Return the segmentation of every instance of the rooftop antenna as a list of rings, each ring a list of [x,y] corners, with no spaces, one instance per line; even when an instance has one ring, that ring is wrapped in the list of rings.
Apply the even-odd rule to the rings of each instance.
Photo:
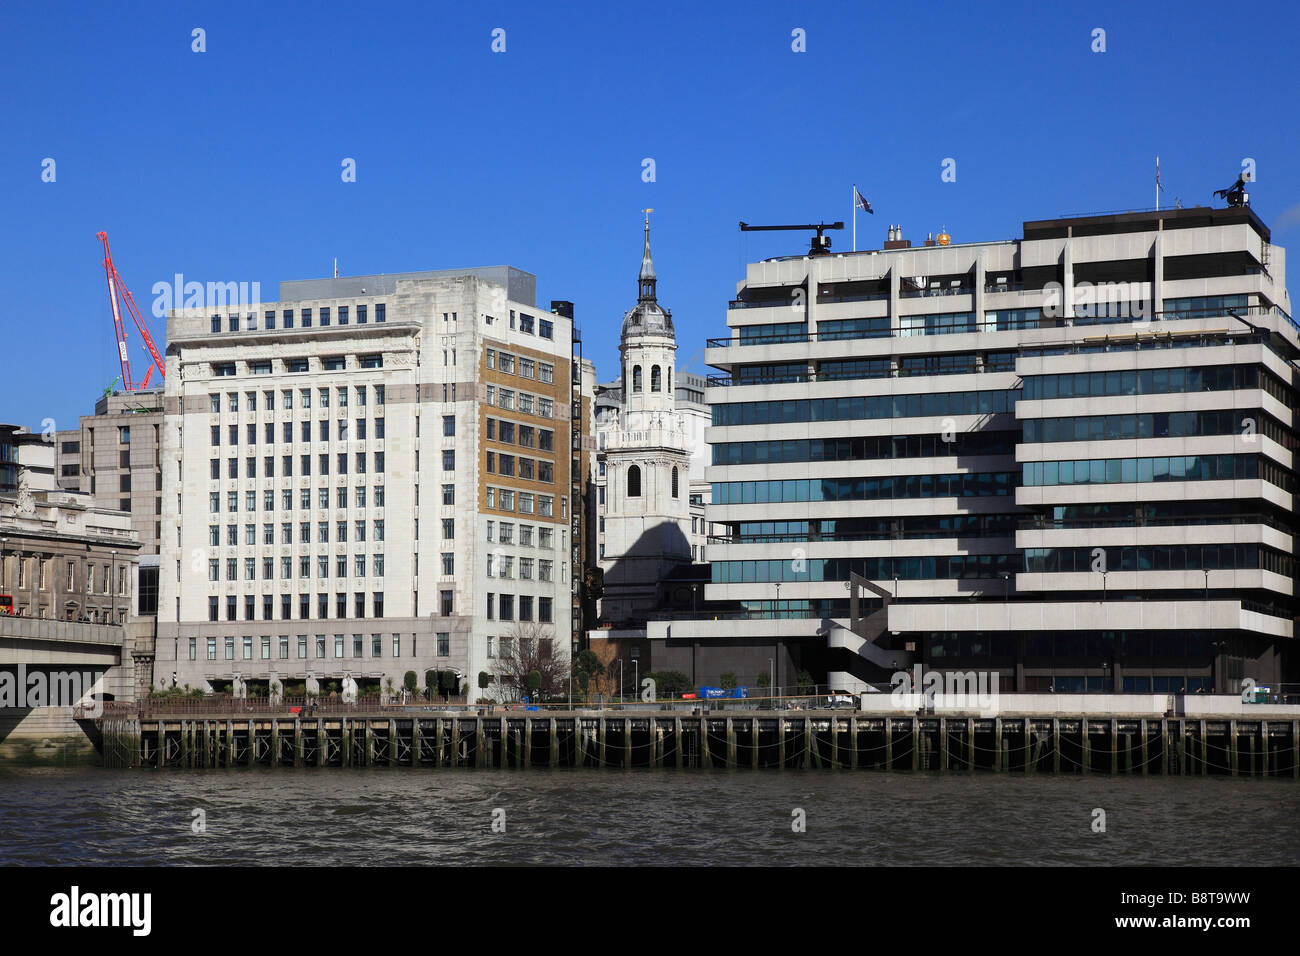
[[[337,257],[334,257],[334,263],[333,276],[336,280],[339,276],[338,263]]]

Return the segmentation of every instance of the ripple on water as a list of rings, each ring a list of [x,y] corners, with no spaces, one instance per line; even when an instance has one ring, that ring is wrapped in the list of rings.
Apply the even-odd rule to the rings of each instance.
[[[317,770],[152,772],[93,769],[27,768],[0,772],[0,864],[255,865],[364,865],[643,864],[1068,865],[1295,864],[1300,862],[1300,832],[1291,823],[1300,807],[1300,787],[1292,780],[1205,779],[881,773],[608,771]],[[1106,811],[1106,833],[1094,833],[1091,825],[1095,808]],[[193,811],[206,813],[206,833],[192,833]],[[491,831],[492,813],[505,812],[506,833]],[[806,817],[806,832],[794,833],[791,824],[797,809]]]

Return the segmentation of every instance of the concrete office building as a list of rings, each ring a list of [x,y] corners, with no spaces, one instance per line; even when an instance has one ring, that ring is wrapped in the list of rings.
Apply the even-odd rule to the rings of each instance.
[[[572,319],[537,310],[534,276],[509,267],[284,282],[280,301],[241,316],[178,311],[169,316],[165,419],[167,456],[158,647],[158,671],[176,670],[180,683],[214,687],[238,680],[321,688],[349,674],[363,686],[400,685],[406,671],[457,671],[475,696],[477,680],[523,625],[563,639],[571,629],[569,525]]]
[[[928,669],[997,672],[1002,691],[1236,692],[1245,677],[1263,684],[1297,678],[1294,652],[1294,410],[1299,343],[1285,284],[1285,253],[1251,209],[1239,205],[1026,221],[1021,239],[950,245],[947,235],[913,248],[893,228],[883,250],[772,259],[750,265],[728,310],[729,338],[709,342],[706,360],[727,374],[710,384],[713,501],[709,519],[726,530],[708,549],[711,600],[741,600],[748,621],[651,622],[656,666],[684,670],[703,683],[731,670],[750,683],[774,661],[780,685],[804,668],[836,687],[855,690],[918,662]]]

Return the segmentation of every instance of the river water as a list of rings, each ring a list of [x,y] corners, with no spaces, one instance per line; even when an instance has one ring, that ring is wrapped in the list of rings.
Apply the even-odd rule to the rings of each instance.
[[[1300,862],[1300,784],[1291,779],[1195,778],[850,772],[583,770],[490,771],[406,769],[339,770],[129,771],[94,768],[0,768],[0,864],[151,865],[421,865],[707,865],[838,865],[1295,865]],[[1105,832],[1094,832],[1097,808],[1105,812]],[[801,810],[807,829],[794,831]]]

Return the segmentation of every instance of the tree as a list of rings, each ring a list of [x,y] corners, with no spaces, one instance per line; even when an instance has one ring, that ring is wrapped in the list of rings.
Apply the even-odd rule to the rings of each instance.
[[[655,685],[656,694],[659,699],[676,699],[691,686],[689,679],[684,673],[677,671],[658,671],[645,674],[646,678],[653,680]]]
[[[404,675],[403,682],[404,689],[409,693],[414,694],[418,688],[418,678],[416,672],[407,670]]]
[[[618,651],[617,646],[608,641],[593,642],[591,653],[595,661],[595,667],[590,671],[592,678],[588,693],[601,695],[607,700],[614,698],[619,692],[618,684],[620,673]]]
[[[439,672],[431,669],[425,671],[425,688],[427,697],[431,702],[436,697],[439,686]]]
[[[803,694],[811,694],[815,692],[816,686],[813,678],[810,672],[806,669],[798,672],[796,679],[797,684],[796,693]]]
[[[725,690],[734,690],[738,685],[737,678],[734,672],[727,672],[720,675],[720,687]]]
[[[503,701],[516,701],[525,696],[542,700],[567,697],[569,690],[570,673],[569,658],[556,644],[551,627],[532,622],[517,622],[500,642],[500,651],[493,664],[493,675],[496,679],[497,693]]]
[[[490,686],[492,681],[492,677],[490,673],[486,671],[481,671],[478,675],[478,686],[480,690],[487,690]]]
[[[759,688],[768,689],[771,685],[771,677],[766,671],[758,675],[756,683]]]

